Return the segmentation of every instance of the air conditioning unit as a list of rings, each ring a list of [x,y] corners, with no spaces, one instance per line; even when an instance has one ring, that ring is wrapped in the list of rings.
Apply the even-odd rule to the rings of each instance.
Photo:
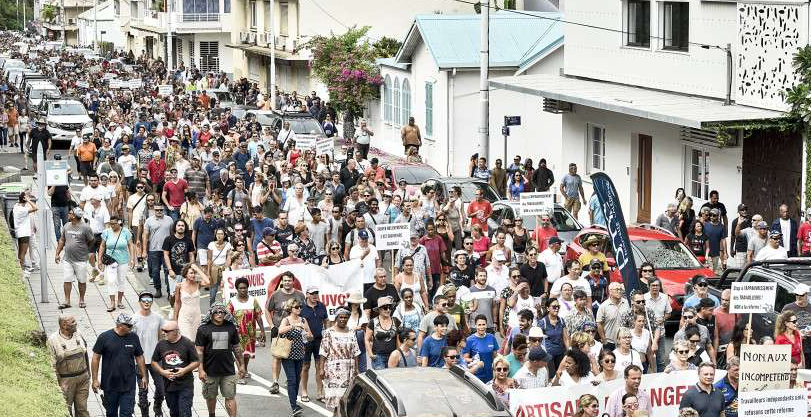
[[[282,50],[286,50],[286,37],[279,36],[275,36],[275,45],[276,49]]]
[[[265,33],[258,33],[257,36],[257,45],[260,46],[267,46],[268,43],[267,38],[267,34]]]
[[[240,32],[240,43],[248,43],[249,39],[249,33],[247,32]]]
[[[297,51],[299,46],[301,42],[300,40],[293,40],[292,43],[292,47],[293,51]]]
[[[248,43],[252,44],[256,44],[257,33],[251,32],[248,34]]]
[[[69,18],[68,20],[67,18],[68,25],[75,25],[76,23],[76,19],[74,18]]]

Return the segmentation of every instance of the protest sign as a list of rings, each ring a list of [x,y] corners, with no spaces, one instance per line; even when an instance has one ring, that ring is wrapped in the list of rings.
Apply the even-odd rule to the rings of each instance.
[[[334,142],[332,138],[321,138],[316,141],[316,155],[326,154],[331,155],[334,149]]]
[[[375,245],[378,250],[396,250],[407,246],[410,239],[410,223],[392,223],[390,224],[381,224],[376,226]]]
[[[170,85],[158,85],[158,94],[162,96],[166,96],[171,95],[173,91],[173,87]]]
[[[316,145],[316,137],[311,135],[297,135],[295,142],[296,144],[296,149],[307,150],[314,149]]]
[[[76,81],[76,87],[81,88],[85,88],[85,89],[89,88],[89,83],[85,81]]]
[[[278,266],[260,267],[249,269],[223,272],[224,288],[223,298],[227,300],[236,296],[235,281],[241,277],[247,278],[249,282],[248,294],[257,299],[265,312],[267,300],[280,284],[281,273],[289,271],[295,275],[293,286],[303,293],[308,286],[315,285],[319,287],[319,294],[321,301],[326,306],[330,319],[333,320],[335,311],[340,305],[344,305],[349,293],[362,293],[363,274],[360,260],[352,260],[325,268],[317,265],[309,264],[298,264]]]
[[[36,59],[38,55],[36,52],[29,52],[28,57],[29,55],[29,59]]]
[[[596,386],[587,383],[564,387],[559,386],[533,389],[517,389],[509,391],[510,405],[510,411],[514,417],[521,417],[572,416],[577,409],[577,401],[580,396],[586,394],[595,395],[599,400],[601,412],[605,412],[605,406],[611,394],[618,389],[624,387],[624,380],[620,378],[609,382],[603,382]],[[643,374],[640,390],[648,395],[651,401],[652,410],[651,417],[670,417],[678,415],[681,398],[688,389],[697,383],[698,378],[695,370],[689,371],[676,371],[668,373]],[[725,371],[716,371],[715,380],[720,380],[725,375]]]
[[[770,313],[774,311],[776,292],[776,282],[733,282],[731,290],[730,308],[730,312],[734,314],[757,313]]]
[[[799,389],[787,389],[777,390],[745,392],[739,392],[738,397],[738,417],[763,417],[768,416],[795,417],[807,417],[808,409],[808,404],[807,391],[801,388]]]
[[[128,81],[129,88],[132,89],[138,89],[142,87],[143,83],[141,79],[132,79]]]
[[[92,73],[96,73],[101,71],[101,66],[97,65],[93,66],[92,65],[89,69],[88,67],[88,72]]]
[[[109,82],[109,88],[114,89],[128,88],[128,83],[125,81],[114,79],[110,79]]]
[[[540,215],[545,213],[549,213],[551,214],[554,209],[555,197],[555,192],[526,192],[520,194],[520,208],[522,216],[533,215]]]
[[[58,57],[50,57],[48,58],[48,62],[52,64],[60,62],[60,57],[56,56]]]
[[[117,74],[113,73],[105,73],[102,77],[102,79],[107,80],[109,80],[117,78]]]
[[[788,389],[790,380],[791,354],[791,345],[761,345],[741,344],[741,350],[740,363],[739,392],[743,392]]]

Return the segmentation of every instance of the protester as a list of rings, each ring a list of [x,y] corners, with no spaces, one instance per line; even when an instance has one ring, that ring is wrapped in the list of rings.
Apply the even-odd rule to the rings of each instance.
[[[797,316],[793,311],[789,310],[780,314],[777,318],[775,326],[774,339],[775,344],[781,345],[790,345],[792,360],[800,364],[800,367],[804,368],[804,361],[802,337],[797,324]]]
[[[418,342],[420,349],[419,357],[421,366],[426,367],[440,367],[442,363],[441,349],[447,345],[447,339],[445,335],[450,321],[446,314],[432,316],[433,330],[428,337],[421,338]],[[424,332],[421,330],[420,335],[422,336]],[[429,318],[428,314],[424,320]]]
[[[487,386],[492,389],[498,399],[504,404],[505,408],[509,409],[509,397],[508,390],[520,388],[513,378],[508,375],[511,367],[507,360],[503,357],[498,357],[493,360],[493,367],[494,375],[493,379],[487,382]]]
[[[56,250],[55,257],[55,263],[59,264],[62,259],[60,255],[64,248],[65,256],[62,269],[63,279],[64,302],[59,305],[59,309],[71,308],[71,293],[74,281],[78,281],[79,297],[79,308],[86,308],[85,298],[87,283],[87,262],[89,258],[90,249],[93,245],[95,238],[91,228],[82,221],[83,215],[82,209],[75,207],[69,213],[69,222],[63,225]]]
[[[236,388],[237,370],[241,378],[245,373],[242,348],[240,347],[238,331],[235,324],[235,320],[222,303],[215,303],[209,310],[196,334],[195,347],[201,361],[197,376],[203,384],[202,394],[205,399],[209,415],[214,415],[217,402],[218,393],[224,397],[226,409],[229,417],[237,417]],[[235,360],[238,366],[236,370],[234,364]]]
[[[115,311],[117,299],[117,307],[122,310],[125,308],[123,301],[125,287],[127,283],[127,277],[134,265],[136,259],[132,233],[128,229],[123,227],[124,221],[115,215],[110,217],[109,228],[104,230],[101,237],[101,241],[98,251],[99,269],[104,275],[107,286],[107,291],[110,301],[107,312]]]
[[[89,395],[90,371],[87,362],[88,346],[81,334],[77,332],[77,323],[75,317],[71,315],[60,315],[58,319],[59,329],[48,337],[46,345],[54,359],[54,368],[59,386],[62,392],[69,412],[75,417],[90,417],[87,402]]]
[[[589,394],[585,394],[578,397],[577,404],[578,410],[574,413],[574,417],[599,417],[600,401],[593,395]]]
[[[714,388],[720,391],[724,397],[724,413],[725,417],[737,417],[739,408],[738,394],[740,363],[739,358],[731,358],[727,363],[727,372],[725,376],[714,384]]]
[[[298,394],[304,357],[306,350],[305,344],[314,339],[306,320],[300,316],[302,308],[302,304],[297,298],[290,298],[284,304],[284,308],[287,316],[282,319],[278,327],[278,331],[279,337],[284,337],[291,341],[288,357],[280,360],[283,368],[284,368],[287,380],[287,388],[288,398],[292,412],[291,416],[298,416],[302,414],[303,410],[297,403]],[[303,396],[301,402],[307,402]]]
[[[279,327],[284,317],[289,313],[285,306],[289,300],[294,299],[298,300],[300,306],[305,302],[305,298],[301,291],[294,288],[293,283],[296,277],[290,272],[284,272],[280,278],[278,286],[267,300],[265,308],[266,321],[271,325],[271,339],[279,332]],[[274,357],[272,363],[273,381],[269,391],[274,394],[279,393],[279,387],[278,380],[281,369],[281,360]]]
[[[157,343],[151,361],[153,370],[161,376],[163,386],[161,388],[164,393],[171,417],[179,417],[191,415],[192,411],[194,392],[194,378],[192,372],[200,366],[200,358],[193,342],[179,333],[177,322],[169,321],[161,325],[161,333],[166,337]],[[160,414],[156,403],[156,417]],[[156,388],[158,383],[156,378]]]
[[[615,369],[616,363],[616,356],[611,350],[602,350],[599,355],[598,362],[600,369],[600,373],[596,375],[595,380],[605,382],[611,381],[619,378],[622,374]]]
[[[635,395],[638,402],[638,408],[652,413],[652,403],[649,395],[645,390],[639,390],[643,373],[641,367],[635,364],[626,367],[623,373],[625,384],[613,392],[608,398],[605,412],[611,417],[622,417],[625,415],[623,411],[624,400],[624,396],[628,394]]]
[[[479,313],[474,319],[475,333],[470,336],[466,339],[465,347],[461,352],[464,356],[465,361],[480,361],[484,364],[475,372],[476,377],[485,383],[489,381],[493,378],[493,360],[496,354],[498,347],[498,342],[493,334],[487,332],[487,317]]]
[[[254,297],[249,294],[249,283],[248,279],[244,277],[235,279],[234,286],[236,290],[236,296],[229,299],[226,304],[226,308],[236,321],[240,340],[240,346],[243,352],[245,368],[246,370],[245,375],[241,378],[237,379],[237,384],[246,384],[245,378],[250,378],[251,374],[247,371],[250,360],[255,358],[256,346],[257,338],[261,344],[265,344],[266,338],[262,309],[257,298]],[[218,229],[218,236],[222,231],[222,229]],[[257,328],[259,329],[257,337]]]
[[[173,307],[173,320],[178,323],[180,333],[190,339],[196,340],[196,333],[201,324],[200,293],[200,289],[210,284],[208,276],[195,264],[190,264],[183,267],[180,274],[182,281],[176,286],[174,298],[175,303]]]
[[[155,349],[160,337],[160,329],[167,321],[158,313],[153,313],[152,309],[154,298],[152,293],[144,292],[140,294],[138,299],[139,309],[133,316],[135,323],[132,332],[138,336],[141,342],[144,353],[144,361],[148,371],[147,378],[152,377],[155,387],[153,407],[157,414],[161,414],[161,405],[164,399],[164,382],[159,372],[151,366]],[[149,411],[148,390],[144,389],[139,389],[139,396],[138,405],[143,416],[148,417]]]
[[[93,348],[93,356],[91,362],[92,389],[97,393],[100,388],[103,392],[104,398],[103,405],[108,416],[132,416],[135,404],[135,397],[136,375],[142,376],[138,379],[138,386],[145,391],[148,385],[142,347],[139,338],[132,330],[136,322],[130,314],[121,312],[115,321],[115,328],[100,333]],[[99,379],[99,368],[101,364],[101,376]]]
[[[548,364],[552,361],[552,357],[539,346],[535,346],[530,349],[525,363],[519,371],[514,375],[513,379],[518,388],[523,389],[543,388],[549,385],[549,381]]]
[[[685,392],[680,401],[679,408],[682,409],[689,407],[697,411],[700,417],[720,416],[724,411],[726,403],[724,394],[720,389],[716,389],[713,385],[715,373],[715,368],[713,364],[705,362],[698,366],[698,383],[691,387]]]
[[[333,410],[337,408],[340,400],[358,372],[359,366],[360,349],[353,331],[347,326],[351,313],[348,309],[341,307],[336,310],[334,325],[323,332],[321,344],[323,361],[318,369],[317,377],[324,382],[324,401],[327,408]],[[412,332],[410,344],[416,339]]]
[[[388,368],[411,367],[417,367],[417,356],[415,349],[417,338],[415,330],[406,327],[402,327],[398,335],[399,345],[397,349],[390,354],[388,362]]]

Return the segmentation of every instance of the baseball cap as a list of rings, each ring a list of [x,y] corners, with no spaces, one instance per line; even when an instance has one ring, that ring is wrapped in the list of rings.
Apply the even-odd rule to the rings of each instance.
[[[562,244],[563,242],[563,240],[556,236],[553,236],[548,239],[548,243],[549,245],[556,244]]]
[[[359,231],[358,232],[358,238],[360,239],[367,240],[369,237],[369,235],[367,231],[365,230],[361,230]]]
[[[781,231],[777,230],[772,230],[771,232],[770,230],[769,237],[772,238],[782,238],[783,235],[782,235]]]
[[[129,314],[125,312],[122,312],[116,319],[116,324],[123,324],[131,326],[135,326],[135,321],[133,317]]]
[[[83,210],[79,207],[74,207],[71,211],[71,213],[78,218],[82,218],[83,216]]]
[[[757,229],[766,229],[768,228],[768,224],[764,221],[760,221],[756,226]]]
[[[262,236],[264,237],[265,236],[276,235],[277,232],[276,232],[275,228],[268,226],[270,227],[265,227],[262,232]]]
[[[528,360],[533,361],[550,362],[551,358],[552,359],[550,355],[540,347],[536,345],[536,347],[531,348],[528,354]]]
[[[595,258],[590,261],[589,266],[591,269],[595,269],[598,268],[602,269],[603,265],[602,261],[599,259]]]
[[[808,293],[810,289],[809,286],[803,283],[799,283],[795,288],[793,292],[796,295],[804,295]]]
[[[314,293],[319,292],[319,287],[316,285],[311,285],[307,287],[305,292],[306,294],[310,294]]]
[[[709,283],[706,277],[702,276],[698,276],[695,281],[695,285],[704,284],[709,284]]]
[[[699,309],[704,308],[713,308],[715,307],[715,303],[712,299],[708,298],[702,298],[699,302],[698,307]]]

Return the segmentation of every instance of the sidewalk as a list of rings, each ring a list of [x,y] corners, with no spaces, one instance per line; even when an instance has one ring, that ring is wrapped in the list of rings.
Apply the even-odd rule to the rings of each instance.
[[[58,330],[58,318],[60,314],[73,314],[77,319],[78,330],[86,340],[91,349],[99,334],[114,327],[114,319],[123,311],[133,314],[138,309],[137,294],[147,289],[140,286],[134,276],[130,276],[124,290],[124,302],[126,309],[108,313],[106,304],[109,300],[105,287],[88,282],[85,300],[87,304],[86,309],[78,308],[78,287],[74,281],[71,308],[60,311],[57,306],[65,301],[62,280],[61,265],[57,265],[54,261],[55,250],[49,250],[47,254],[47,287],[42,289],[38,270],[25,279],[37,315],[45,332],[49,335]],[[201,384],[195,375],[195,393],[193,411],[193,416],[208,417],[208,412],[201,391]],[[100,395],[91,391],[88,401],[88,408],[91,417],[105,417]],[[218,399],[217,416],[227,416],[222,399]],[[47,291],[49,298],[49,303],[40,303],[42,290]],[[155,306],[153,312],[167,317],[167,313]],[[150,378],[150,403],[152,403],[152,394],[154,387]],[[135,416],[141,417],[136,398]],[[165,417],[170,414],[164,402],[163,408]],[[23,178],[24,182],[32,182],[31,177]],[[53,244],[54,235],[48,235]],[[33,184],[31,189],[37,189]]]

